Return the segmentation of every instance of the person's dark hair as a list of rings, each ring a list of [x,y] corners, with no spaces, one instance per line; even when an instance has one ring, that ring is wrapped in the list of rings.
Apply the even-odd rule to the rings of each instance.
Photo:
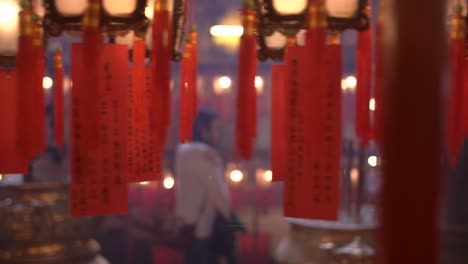
[[[194,142],[198,142],[211,143],[209,142],[204,142],[206,141],[203,137],[202,135],[204,130],[210,130],[212,124],[218,117],[216,113],[210,110],[205,109],[199,111],[195,119],[193,126],[193,140]]]

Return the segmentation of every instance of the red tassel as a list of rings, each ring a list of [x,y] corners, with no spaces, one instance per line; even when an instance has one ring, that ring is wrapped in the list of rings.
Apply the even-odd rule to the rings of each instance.
[[[466,58],[463,63],[464,63],[463,68],[464,73],[463,74],[464,78],[463,91],[464,89],[463,96],[463,122],[464,138],[468,138],[468,61]]]
[[[198,97],[197,93],[198,89],[197,86],[198,64],[198,46],[196,26],[192,26],[191,37],[191,57],[190,82],[188,86],[189,90],[189,94],[191,109],[191,120],[189,124],[188,134],[189,136],[188,140],[192,140],[193,121],[196,117],[198,110]]]
[[[448,123],[449,131],[448,135],[449,155],[449,160],[453,163],[455,162],[460,151],[461,146],[463,142],[463,98],[464,72],[463,67],[464,61],[465,39],[464,18],[462,14],[462,8],[460,8],[455,10],[456,13],[452,20],[451,45],[450,49],[451,75],[451,80],[449,104],[450,108],[449,110]]]
[[[19,15],[20,19],[21,32],[19,39],[18,53],[16,59],[17,75],[22,77],[17,79],[16,85],[17,95],[16,99],[17,115],[16,129],[19,136],[17,138],[17,146],[26,159],[31,159],[30,153],[33,152],[33,148],[32,143],[35,136],[30,134],[32,130],[31,124],[34,114],[34,109],[30,103],[34,101],[34,96],[31,91],[35,84],[34,79],[35,75],[34,64],[31,63],[34,57],[33,39],[32,14],[31,8],[25,5]]]
[[[40,154],[44,151],[46,146],[45,123],[45,102],[43,86],[44,70],[45,65],[44,62],[44,54],[41,24],[35,22],[33,25],[33,54],[32,58],[33,64],[33,85],[29,88],[31,96],[29,97],[30,101],[28,103],[30,106],[30,128],[29,133],[31,148],[27,155],[32,158]]]
[[[155,8],[153,28],[152,70],[153,76],[154,88],[152,104],[152,108],[155,113],[153,121],[156,129],[159,131],[158,139],[164,144],[166,136],[166,130],[170,123],[171,110],[170,69],[171,56],[172,54],[171,48],[170,19],[169,12],[167,6],[167,0],[157,0],[155,4]]]
[[[383,129],[383,82],[382,78],[383,74],[382,51],[382,43],[381,38],[382,32],[380,23],[379,25],[378,23],[376,31],[375,64],[375,77],[374,81],[375,91],[375,107],[374,116],[375,120],[374,125],[372,131],[372,136],[375,140],[377,144],[381,144],[382,142],[384,130]]]
[[[288,86],[286,85],[287,69],[286,65],[272,65],[272,81],[271,110],[271,165],[273,176],[273,181],[283,181],[287,172],[287,166],[286,162],[287,158],[287,115],[288,109],[287,104]],[[284,61],[288,61],[286,57]]]
[[[253,3],[247,0],[243,15],[244,25],[244,33],[241,38],[239,55],[238,70],[237,110],[236,121],[236,149],[241,158],[249,160],[248,159],[252,158],[253,152],[253,140],[256,135],[256,97],[255,80],[257,68],[257,55],[256,36],[254,35],[255,21],[255,12],[252,7]]]
[[[370,112],[369,107],[371,89],[372,75],[372,41],[371,37],[372,33],[370,29],[359,33],[357,52],[357,66],[356,64],[357,80],[356,105],[356,131],[358,139],[365,145],[368,145],[371,138]]]
[[[180,121],[180,127],[179,131],[180,137],[180,142],[184,143],[189,140],[190,125],[192,114],[191,104],[190,99],[189,93],[191,84],[191,71],[193,70],[192,63],[193,58],[191,52],[192,51],[191,47],[192,43],[187,39],[184,46],[184,52],[181,64],[181,75],[180,98],[180,115],[179,113]]]
[[[62,50],[57,50],[54,55],[54,60],[55,64],[54,71],[54,81],[55,85],[54,92],[54,129],[55,143],[59,146],[63,146],[64,142],[64,93],[63,89],[64,77],[62,57]]]
[[[100,18],[101,5],[100,0],[88,0],[88,9],[85,14],[83,24],[84,28],[83,37],[83,64],[85,68],[84,82],[82,87],[83,101],[86,105],[82,114],[85,121],[83,131],[83,136],[86,140],[89,149],[94,149],[98,146],[99,138],[99,121],[97,113],[99,108],[98,101],[99,97],[97,93],[100,86],[100,77],[102,74],[102,60],[101,56],[102,42],[102,38],[100,32],[99,18]]]

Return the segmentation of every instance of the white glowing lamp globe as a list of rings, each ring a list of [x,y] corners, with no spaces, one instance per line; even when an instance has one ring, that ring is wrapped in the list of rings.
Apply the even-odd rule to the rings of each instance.
[[[264,172],[264,178],[266,182],[271,182],[273,179],[273,174],[271,170],[268,170]]]
[[[18,14],[20,10],[20,8],[17,1],[13,0],[0,0],[0,55],[9,56],[14,56],[17,52],[18,41],[19,29],[19,18]]]
[[[259,76],[256,76],[255,79],[255,87],[258,94],[261,94],[263,92],[264,82],[263,78]]]
[[[70,16],[78,16],[84,13],[88,5],[88,0],[72,0],[74,1],[66,0],[53,0],[57,9],[58,12],[63,16],[69,17]]]
[[[357,85],[357,80],[355,76],[348,76],[345,80],[346,87],[352,91],[354,91]]]
[[[214,37],[238,37],[242,36],[243,32],[243,26],[239,25],[215,25],[210,28],[210,34]]]
[[[231,85],[232,85],[232,81],[230,77],[226,76],[222,76],[220,77],[215,79],[214,82],[214,90],[215,94],[219,95],[224,94],[230,91]]]
[[[277,31],[276,31],[270,36],[266,36],[265,38],[265,42],[267,47],[273,49],[280,49],[284,47],[286,45],[287,41],[287,37],[279,32]]]
[[[376,109],[376,102],[374,98],[371,98],[369,102],[369,108],[371,111],[375,111]]]
[[[53,81],[51,77],[46,76],[44,77],[43,78],[42,84],[44,89],[47,90],[51,89],[53,85]]]
[[[282,15],[295,15],[299,14],[303,12],[307,6],[308,1],[306,0],[273,0],[273,6],[277,13],[281,14]]]
[[[135,10],[137,5],[137,0],[103,0],[103,6],[104,10],[112,16],[119,17],[127,17],[131,15]]]
[[[175,183],[175,181],[173,177],[172,176],[168,176],[164,178],[163,184],[164,188],[168,189],[172,189],[174,187]]]
[[[375,156],[370,156],[368,159],[368,164],[372,167],[376,167],[378,164],[378,158]]]
[[[359,6],[359,0],[326,0],[325,3],[326,9],[329,16],[339,18],[350,18],[354,17],[358,10]]]
[[[223,76],[218,79],[218,84],[221,89],[227,89],[231,87],[232,82],[230,78],[226,76]]]
[[[239,170],[235,170],[231,171],[231,172],[229,176],[232,182],[233,182],[237,183],[242,181],[243,179],[243,173]]]
[[[115,39],[115,43],[118,44],[122,44],[127,45],[129,49],[133,49],[134,37],[135,36],[134,31],[130,31],[130,32],[123,36],[116,36]]]
[[[109,15],[113,17],[129,17],[135,10],[137,6],[137,0],[102,0],[102,6],[105,12]],[[88,5],[88,0],[53,0],[58,11],[61,15],[66,17],[82,15],[85,11]]]

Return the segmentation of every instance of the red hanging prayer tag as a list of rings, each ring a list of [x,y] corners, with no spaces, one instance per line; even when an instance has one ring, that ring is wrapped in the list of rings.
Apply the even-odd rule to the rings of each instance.
[[[63,89],[64,77],[62,55],[62,51],[59,49],[55,51],[54,58],[54,85],[55,83],[54,92],[54,133],[55,143],[59,146],[63,146],[64,142],[64,93]]]
[[[306,42],[306,46],[302,48],[295,47],[288,50],[287,62],[288,68],[288,84],[290,84],[288,99],[288,172],[285,184],[285,215],[294,217],[329,220],[336,220],[338,215],[338,176],[331,174],[334,165],[330,160],[334,153],[329,149],[334,141],[332,136],[340,134],[331,126],[336,125],[336,120],[330,116],[331,111],[330,98],[334,97],[328,93],[328,68],[319,67],[328,64],[325,47],[326,27],[326,13],[322,3],[311,3],[309,7],[310,18]],[[323,151],[326,150],[326,158]]]
[[[154,181],[162,179],[163,157],[164,144],[161,140],[160,132],[155,125],[155,121],[154,123],[156,113],[152,110],[154,109],[151,104],[154,100],[152,99],[154,90],[154,85],[152,77],[153,75],[153,69],[150,67],[146,67],[145,76],[145,85],[146,105],[148,113],[148,122],[145,128],[146,133],[145,133],[147,140],[144,140],[148,149],[147,168],[148,166],[149,179]]]
[[[305,61],[300,59],[304,51],[304,47],[290,47],[287,52],[288,56],[285,57],[287,70],[287,85],[288,87],[286,96],[287,100],[286,112],[288,116],[286,121],[287,133],[287,168],[285,177],[284,212],[285,216],[292,217],[303,217],[305,213],[309,210],[310,193],[304,191],[308,186],[302,186],[305,182],[303,178],[308,176],[305,172],[306,161],[305,152],[306,147],[304,137],[304,112],[303,103],[305,83],[303,81],[305,71],[301,70],[306,66]]]
[[[287,170],[287,134],[288,106],[288,94],[291,86],[288,82],[288,69],[286,64],[281,65],[273,65],[272,70],[272,92],[271,133],[272,163],[273,181],[282,181],[286,180]],[[296,37],[288,37],[284,57],[285,62],[289,61],[289,49],[296,46]],[[305,51],[305,49],[301,49],[301,51]]]
[[[372,74],[372,32],[370,28],[367,31],[359,32],[357,52],[357,66],[356,64],[357,80],[356,105],[356,132],[359,139],[364,145],[368,145],[371,138],[370,110],[369,107],[371,90]],[[368,9],[370,9],[369,5]]]
[[[327,31],[326,14],[323,2],[311,2],[308,8],[308,28],[306,34],[306,43],[302,58],[307,61],[307,65],[301,69],[308,69],[309,77],[305,81],[311,89],[305,89],[303,98],[307,98],[308,102],[305,106],[304,114],[306,135],[305,140],[307,148],[305,154],[310,165],[305,167],[306,175],[310,175],[309,179],[310,189],[314,183],[314,188],[318,187],[317,176],[323,174],[323,157],[322,150],[325,149],[324,138],[324,121],[326,102],[327,77],[326,75],[327,69],[322,66],[326,64],[325,57],[326,29]],[[318,194],[315,194],[314,201],[318,201],[320,198]],[[311,181],[314,176],[314,182]]]
[[[271,110],[271,162],[273,177],[273,181],[281,181],[285,180],[285,176],[287,173],[286,161],[287,155],[287,134],[286,125],[288,109],[287,108],[287,88],[289,87],[286,83],[286,79],[287,69],[286,65],[272,65],[272,81]]]
[[[104,209],[100,214],[110,214],[123,213],[127,212],[127,183],[125,175],[126,171],[124,159],[125,159],[127,136],[126,132],[128,125],[125,116],[127,112],[127,102],[126,98],[127,92],[128,60],[128,52],[127,45],[107,44],[103,50],[103,74],[100,81],[103,85],[99,88],[99,116],[100,142],[97,168],[102,186],[100,190],[103,200]]]
[[[449,103],[450,106],[448,120],[448,134],[449,160],[452,164],[456,162],[463,142],[463,100],[464,72],[463,68],[464,62],[465,40],[465,19],[462,14],[463,8],[460,4],[455,7],[455,14],[452,19],[451,33],[450,37],[451,41],[450,51],[451,75],[451,81]]]
[[[148,124],[148,115],[145,91],[145,44],[143,39],[135,39],[133,47],[133,65],[128,72],[129,80],[129,84],[127,90],[127,111],[129,123],[127,130],[127,149],[126,154],[127,170],[126,177],[128,182],[136,182],[145,181],[144,171],[147,155],[144,155],[143,149],[147,140],[148,134],[146,127]]]
[[[98,113],[100,139],[99,145],[92,149],[87,149],[88,145],[85,138],[81,136],[84,129],[89,128],[82,125],[86,120],[80,109],[85,108],[83,96],[86,92],[81,89],[84,84],[83,77],[84,72],[81,57],[83,50],[81,44],[72,44],[72,77],[74,86],[72,90],[72,182],[71,190],[72,208],[72,215],[79,216],[101,215],[123,213],[127,211],[127,183],[124,177],[126,171],[124,159],[125,158],[127,120],[126,115],[126,102],[128,67],[128,55],[126,46],[110,44],[103,50],[103,59],[99,65],[103,74],[99,83],[103,85],[97,90],[99,109]]]
[[[96,178],[95,159],[89,159],[96,156],[96,148],[89,150],[86,148],[85,139],[83,138],[84,132],[88,127],[81,125],[85,120],[82,111],[86,106],[83,102],[84,97],[82,88],[84,84],[84,70],[82,57],[83,49],[82,44],[72,44],[71,55],[71,78],[73,83],[73,87],[71,91],[72,100],[71,107],[71,181],[71,191],[70,195],[71,203],[71,214],[74,216],[84,216],[89,215],[93,212],[90,209],[93,205],[88,196],[89,183],[91,178]]]
[[[243,12],[243,20],[244,32],[241,38],[238,66],[238,82],[236,123],[236,150],[240,157],[247,160],[252,158],[254,145],[253,142],[256,135],[256,99],[255,79],[257,68],[257,51],[255,30],[256,24],[255,4],[251,1],[247,0]]]
[[[87,129],[83,130],[83,136],[86,140],[84,141],[88,144],[87,148],[90,149],[97,147],[99,140],[99,124],[97,112],[98,112],[98,100],[97,91],[101,84],[99,83],[102,70],[100,66],[102,63],[101,53],[102,49],[102,39],[100,31],[99,19],[101,10],[101,0],[88,0],[88,7],[83,18],[83,55],[82,60],[85,67],[86,73],[82,78],[84,78],[83,95],[84,103],[87,106],[83,108],[83,113],[86,123],[82,125],[87,127]]]
[[[29,165],[29,160],[24,158],[24,157],[16,146],[17,139],[16,126],[17,117],[16,102],[17,93],[16,84],[16,71],[13,69],[0,69],[0,118],[3,122],[0,122],[0,174],[13,174],[15,173],[24,174],[28,173]]]
[[[340,44],[340,36],[338,32],[330,32],[326,48],[326,52],[327,78],[327,83],[325,100],[324,127],[324,133],[323,142],[325,142],[325,153],[321,153],[324,160],[324,173],[321,182],[321,186],[323,197],[322,203],[326,210],[327,217],[336,220],[339,207],[340,195],[341,155],[342,151],[342,96],[341,87],[342,65],[342,47]]]

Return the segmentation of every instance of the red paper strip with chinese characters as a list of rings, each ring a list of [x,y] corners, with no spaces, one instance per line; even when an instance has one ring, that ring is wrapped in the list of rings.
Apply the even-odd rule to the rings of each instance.
[[[145,145],[148,149],[147,155],[148,155],[147,161],[147,165],[148,169],[149,179],[154,180],[162,180],[163,161],[164,141],[161,140],[162,138],[159,133],[164,133],[165,131],[158,130],[154,123],[155,118],[154,116],[156,112],[152,111],[151,103],[155,101],[153,98],[155,96],[153,86],[154,86],[152,76],[152,67],[146,67],[145,72],[145,95],[148,114],[148,125],[144,127],[148,131],[144,134],[148,134],[147,139],[143,142],[149,142]]]
[[[141,144],[139,143],[140,137],[140,131],[137,122],[138,115],[137,111],[138,103],[139,103],[136,97],[136,92],[138,84],[137,77],[137,67],[135,61],[135,52],[139,49],[135,47],[137,43],[134,43],[133,58],[133,66],[130,67],[128,73],[128,83],[126,91],[127,102],[126,107],[127,108],[126,117],[128,121],[128,126],[126,130],[126,147],[127,147],[125,155],[126,179],[127,182],[138,182],[139,174],[139,164],[141,161],[138,150]]]
[[[289,217],[329,220],[336,220],[338,215],[339,187],[339,171],[334,172],[338,167],[335,162],[341,160],[335,150],[341,144],[336,142],[341,140],[338,122],[336,112],[340,110],[339,106],[333,104],[336,100],[336,91],[340,86],[335,89],[328,88],[336,84],[327,82],[328,69],[323,69],[313,74],[303,69],[312,69],[319,64],[326,65],[324,49],[306,49],[302,47],[291,47],[288,51],[288,59],[287,63],[289,88],[287,97],[288,101],[287,133],[288,143],[287,175],[285,181],[285,215]],[[315,60],[310,60],[312,54],[316,56]]]
[[[16,144],[18,135],[16,132],[17,113],[16,104],[17,91],[16,86],[16,70],[12,69],[0,69],[0,118],[3,122],[0,122],[0,174],[13,174],[15,173],[24,174],[28,173],[29,165],[29,160],[25,158],[19,150]]]
[[[284,181],[287,173],[287,166],[286,162],[287,158],[287,127],[286,123],[287,119],[287,99],[288,85],[286,85],[286,79],[287,69],[286,65],[279,65],[272,65],[272,83],[271,116],[271,164],[273,176],[273,181]]]
[[[287,82],[288,87],[286,96],[287,100],[287,119],[286,123],[287,131],[287,171],[285,184],[284,205],[284,215],[290,217],[303,217],[306,212],[310,211],[311,199],[310,194],[310,190],[306,191],[304,189],[310,189],[311,185],[305,186],[306,179],[311,175],[306,175],[305,170],[306,162],[305,122],[304,118],[305,110],[303,101],[304,97],[305,88],[307,84],[306,79],[306,71],[302,70],[307,66],[306,61],[300,59],[305,50],[304,47],[290,47],[288,50],[288,56],[286,56]]]
[[[99,120],[99,137],[98,146],[88,149],[89,144],[83,136],[83,130],[88,127],[82,125],[87,121],[82,114],[82,109],[88,106],[83,99],[82,91],[84,68],[81,57],[83,51],[81,44],[72,44],[72,78],[74,86],[72,90],[72,158],[72,183],[71,187],[72,215],[78,216],[102,215],[124,213],[128,210],[127,199],[127,183],[124,176],[126,169],[125,156],[126,146],[127,112],[126,101],[128,78],[128,51],[125,45],[107,44],[103,50],[102,57],[102,64],[97,65],[103,73],[100,78],[97,94],[99,94],[97,119]]]
[[[148,137],[146,128],[144,127],[148,125],[148,117],[147,104],[145,100],[145,44],[143,40],[135,40],[133,48],[133,65],[128,72],[129,78],[129,84],[127,88],[127,111],[129,123],[127,130],[127,150],[126,154],[127,168],[127,182],[136,182],[147,181],[143,174],[143,168],[147,157],[143,153],[144,140]]]
[[[324,206],[323,213],[328,218],[332,220],[336,220],[339,207],[340,195],[341,156],[342,150],[342,108],[341,87],[342,65],[342,46],[338,43],[334,44],[330,44],[326,46],[326,65],[328,66],[327,73],[327,82],[325,98],[324,133],[325,150],[324,161],[324,174],[320,183],[322,190],[322,197]]]

